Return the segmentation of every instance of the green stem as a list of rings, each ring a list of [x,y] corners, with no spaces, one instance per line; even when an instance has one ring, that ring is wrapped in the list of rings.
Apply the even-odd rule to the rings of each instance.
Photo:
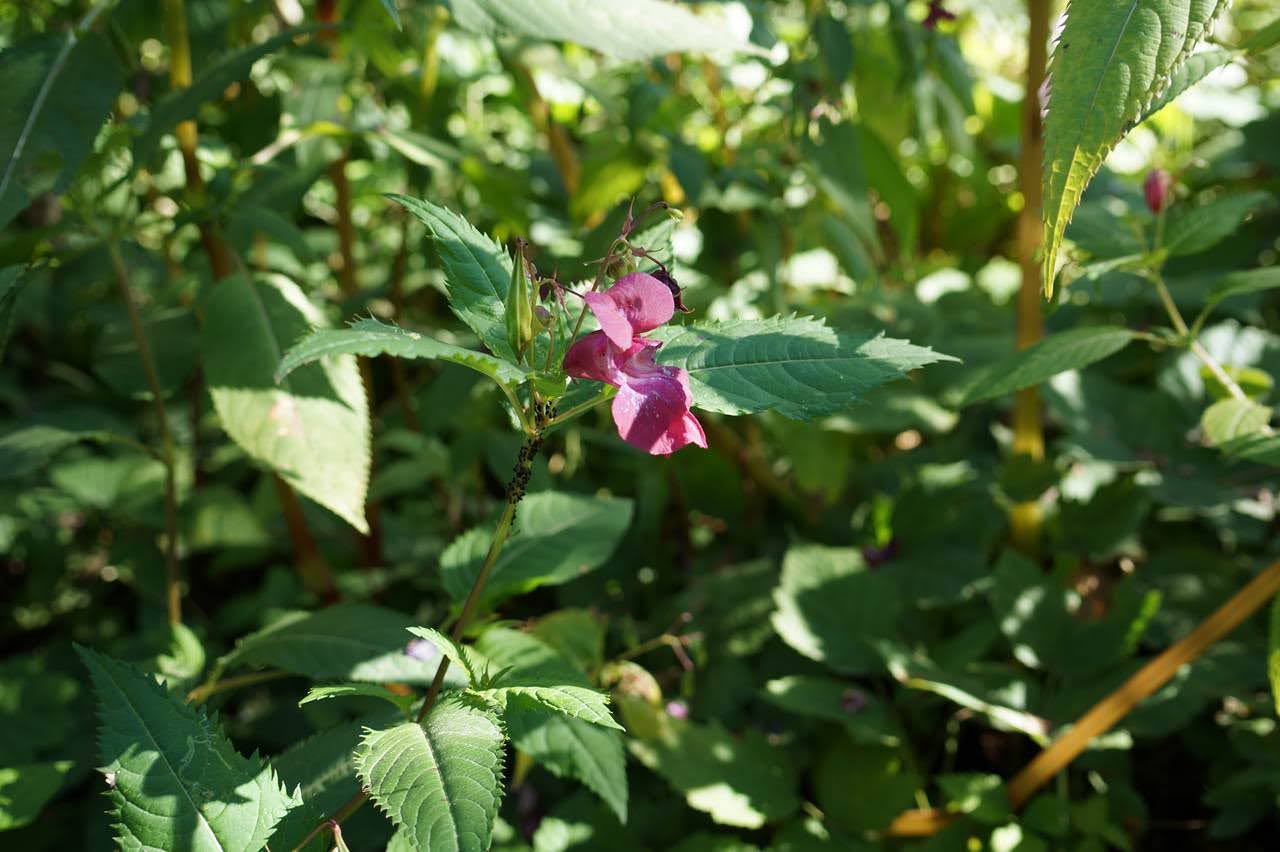
[[[278,670],[265,670],[267,671],[254,672],[220,681],[213,677],[205,683],[191,690],[186,697],[189,702],[198,704],[202,703],[214,694],[239,688],[280,679],[290,676],[289,672]]]
[[[164,405],[162,390],[154,357],[129,284],[128,273],[117,244],[109,239],[107,246],[119,291],[126,309],[132,333],[152,400],[161,440],[160,458],[165,470],[164,487],[165,559],[166,597],[168,620],[171,625],[181,624],[181,593],[177,549],[178,536],[175,474],[176,452]]]
[[[528,437],[523,444],[510,482],[507,488],[505,506],[494,532],[486,556],[450,633],[452,640],[458,641],[479,607],[483,593],[497,560],[511,532],[517,507],[523,496],[531,474],[532,462],[541,446],[542,438],[540,430]],[[299,852],[312,840],[332,824],[339,824],[360,808],[370,795],[362,789],[331,816],[320,822],[292,851]],[[420,725],[439,697],[450,662],[449,657],[443,655],[416,720]]]
[[[1232,397],[1240,401],[1248,401],[1248,396],[1230,376],[1223,367],[1203,346],[1189,328],[1172,298],[1159,271],[1154,269],[1149,275],[1155,285],[1161,301],[1171,322],[1190,350],[1220,383],[1225,387]]]
[[[549,429],[555,426],[561,425],[594,408],[612,399],[616,393],[616,389],[610,386],[606,386],[598,395],[563,412],[548,421],[545,428]]]

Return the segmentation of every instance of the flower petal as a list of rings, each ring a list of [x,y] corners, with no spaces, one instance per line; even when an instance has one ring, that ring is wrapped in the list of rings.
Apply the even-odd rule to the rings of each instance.
[[[575,378],[595,380],[618,386],[622,380],[621,373],[617,365],[619,354],[616,348],[612,346],[604,332],[598,331],[586,335],[574,342],[564,357],[563,367],[566,374]]]
[[[702,427],[689,411],[691,399],[687,374],[678,368],[642,365],[645,360],[652,364],[652,349],[644,346],[624,368],[622,385],[612,404],[612,414],[620,435],[625,441],[651,454],[662,455],[668,454],[690,443],[705,447],[706,441]]]
[[[602,331],[615,346],[624,350],[630,346],[634,333],[630,321],[608,293],[589,292],[584,297],[586,303],[598,320]]]
[[[634,272],[621,278],[605,293],[627,320],[634,336],[652,330],[670,321],[674,314],[675,304],[670,288],[657,278],[646,273]]]

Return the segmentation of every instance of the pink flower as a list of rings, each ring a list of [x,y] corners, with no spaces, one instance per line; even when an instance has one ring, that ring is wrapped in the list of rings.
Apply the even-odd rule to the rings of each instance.
[[[607,292],[586,294],[586,303],[600,322],[601,330],[587,335],[575,342],[566,354],[563,365],[566,373],[572,377],[603,382],[619,388],[612,404],[612,416],[622,439],[654,455],[667,455],[688,444],[707,447],[704,430],[690,411],[692,398],[686,370],[657,364],[653,355],[662,342],[640,336],[668,322],[674,314],[675,302],[667,285],[650,275],[636,272],[623,277]]]

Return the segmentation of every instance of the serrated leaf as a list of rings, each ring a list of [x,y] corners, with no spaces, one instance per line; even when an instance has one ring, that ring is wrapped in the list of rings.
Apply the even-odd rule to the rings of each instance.
[[[406,713],[416,700],[416,696],[397,693],[381,685],[365,683],[348,683],[317,686],[310,688],[305,696],[299,701],[299,705],[337,698],[350,697],[366,697],[379,699],[387,702]]]
[[[760,51],[733,35],[724,22],[694,14],[691,10],[664,0],[451,0],[450,7],[461,26],[486,35],[508,32],[550,40],[575,42],[620,59],[643,59],[675,52],[733,50]]]
[[[866,334],[855,335],[835,331],[816,318],[792,317],[696,324],[681,328],[671,327],[654,334],[666,341],[657,360],[688,371],[695,408],[727,414],[749,414],[771,409],[794,419],[807,419],[849,408],[871,389],[906,376],[909,371],[935,362],[957,360],[905,341]]]
[[[526,497],[518,510],[515,531],[499,556],[485,590],[483,601],[490,604],[515,594],[522,594],[540,586],[563,584],[599,566],[612,554],[630,524],[632,505],[630,500],[547,492]],[[440,558],[443,586],[456,601],[464,600],[482,563],[490,538],[489,529],[478,529],[465,533],[449,545]]]
[[[1216,14],[1227,5],[1227,0],[1124,0],[1120,2],[1075,2],[1068,5],[1065,23],[1050,66],[1051,92],[1044,128],[1043,276],[1047,293],[1052,293],[1056,260],[1065,229],[1088,183],[1100,168],[1107,154],[1169,83],[1173,73],[1207,33]]]
[[[1168,215],[1164,245],[1170,256],[1188,255],[1207,250],[1236,231],[1247,217],[1260,208],[1272,203],[1272,196],[1268,192],[1258,191],[1229,196],[1195,207],[1175,207]]]
[[[409,722],[388,729],[367,731],[356,753],[357,770],[375,803],[406,833],[412,847],[427,852],[487,852],[502,791],[503,731],[497,719],[477,701],[455,693],[444,696],[420,724]]]
[[[453,639],[434,629],[425,627],[409,627],[408,632],[427,641],[436,649],[438,653],[448,657],[459,669],[467,675],[469,685],[476,683],[481,679],[483,674],[478,667],[479,663],[469,649],[457,643]]]
[[[331,26],[331,24],[312,24],[287,30],[259,43],[242,48],[223,56],[203,70],[190,86],[172,91],[156,103],[151,110],[144,129],[133,146],[133,160],[135,167],[148,165],[154,156],[162,136],[182,121],[193,118],[203,103],[220,98],[229,86],[248,77],[254,64],[302,35]]]
[[[34,822],[42,810],[59,792],[74,767],[74,762],[63,760],[0,768],[0,831],[15,829]]]
[[[292,346],[281,360],[275,374],[278,382],[300,367],[335,355],[361,355],[369,357],[384,355],[405,359],[429,359],[442,360],[468,367],[503,385],[514,386],[524,381],[530,373],[527,369],[484,353],[445,343],[419,333],[410,331],[369,318],[354,321],[348,329],[315,331]]]
[[[976,371],[966,383],[966,390],[960,404],[965,405],[1006,395],[1023,388],[1038,384],[1062,372],[1081,368],[1106,358],[1122,349],[1134,339],[1134,333],[1126,328],[1106,326],[1089,326],[1049,335],[1034,345]]]
[[[690,807],[708,814],[719,824],[754,829],[789,816],[799,808],[795,774],[784,753],[770,745],[760,733],[750,729],[740,736],[733,736],[715,724],[699,724],[675,718],[645,702],[630,698],[619,698],[619,704],[632,735],[627,747],[639,761],[662,777],[676,790],[684,795]]]
[[[608,709],[609,696],[594,689],[581,671],[552,646],[532,634],[507,628],[496,627],[485,631],[476,642],[476,650],[488,664],[503,673],[481,694],[505,708],[510,700],[538,703],[551,710],[598,725],[620,729]]]
[[[555,712],[608,728],[624,730],[613,718],[608,708],[608,698],[606,694],[590,688],[562,685],[549,686],[503,686],[481,691],[481,695],[505,707],[511,701],[516,699],[537,704]]]
[[[518,700],[508,703],[505,718],[509,735],[515,747],[558,777],[576,779],[597,795],[618,817],[619,821],[625,824],[627,817],[628,788],[622,735],[616,730],[599,726],[552,711],[541,705]]]
[[[873,643],[895,636],[900,605],[898,592],[892,578],[869,570],[856,549],[797,544],[787,551],[774,597],[776,608],[771,622],[783,640],[799,653],[845,673],[862,674],[882,670],[882,663]]]
[[[364,386],[354,356],[342,355],[297,369],[283,387],[277,387],[273,376],[287,345],[323,322],[323,317],[294,283],[278,275],[252,281],[241,275],[220,280],[207,300],[201,335],[201,350],[205,376],[221,424],[231,438],[253,458],[276,472],[297,490],[339,516],[363,533],[369,529],[363,513],[370,468],[370,426]]]
[[[256,758],[244,758],[203,712],[176,699],[142,671],[88,649],[76,647],[95,687],[101,724],[99,745],[116,813],[117,842],[124,848],[187,849],[203,852],[256,852],[265,846],[273,830],[288,809],[299,805],[301,800],[286,793],[270,766]]]
[[[296,612],[285,616],[263,629],[240,640],[233,651],[222,659],[221,665],[228,668],[239,665],[273,667],[317,679],[338,679],[369,682],[429,683],[434,677],[438,660],[423,660],[405,653],[409,641],[406,631],[414,626],[412,620],[398,612],[366,604],[349,603],[336,605],[314,612]]]
[[[110,110],[122,82],[120,63],[105,36],[73,30],[66,33],[32,38],[0,52],[0,78],[5,82],[0,92],[0,228],[6,225],[37,195],[45,191],[61,192],[70,185]]]
[[[1191,55],[1172,75],[1168,87],[1146,108],[1140,121],[1144,121],[1172,102],[1184,92],[1202,80],[1214,71],[1232,62],[1237,56],[1237,52],[1215,48]]]
[[[511,279],[512,259],[498,242],[481,233],[460,215],[428,201],[390,193],[389,198],[402,205],[423,222],[443,264],[451,309],[499,359],[513,364],[517,360],[506,338],[504,297]]]

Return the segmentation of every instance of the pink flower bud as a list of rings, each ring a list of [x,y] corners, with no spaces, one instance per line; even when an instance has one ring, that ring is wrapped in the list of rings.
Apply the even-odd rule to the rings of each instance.
[[[683,720],[688,718],[689,712],[688,707],[683,701],[669,701],[665,708],[668,715],[674,718]]]
[[[1170,173],[1162,169],[1157,168],[1148,173],[1143,186],[1145,198],[1148,208],[1154,213],[1160,213],[1168,204],[1174,183],[1174,179]]]

